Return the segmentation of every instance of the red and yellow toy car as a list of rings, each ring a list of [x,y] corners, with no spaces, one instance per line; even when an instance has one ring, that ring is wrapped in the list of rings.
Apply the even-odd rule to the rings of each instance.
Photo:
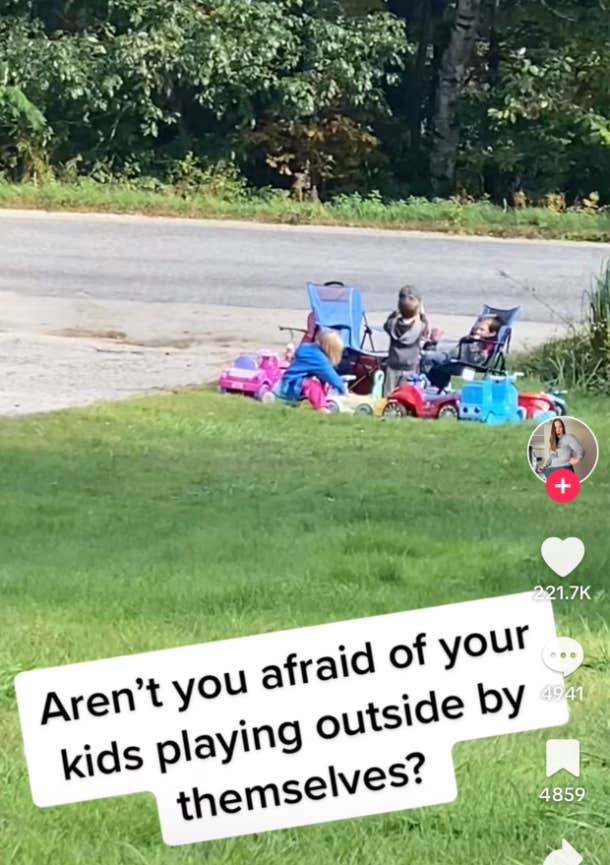
[[[439,393],[437,389],[426,385],[422,379],[402,385],[389,396],[382,414],[385,418],[408,417],[413,417],[433,419],[457,419],[459,412],[460,395],[458,391],[447,391]]]

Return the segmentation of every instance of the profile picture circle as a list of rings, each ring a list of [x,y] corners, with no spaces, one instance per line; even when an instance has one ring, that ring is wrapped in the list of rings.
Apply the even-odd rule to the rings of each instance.
[[[551,418],[539,424],[531,434],[528,444],[528,462],[535,475],[544,482],[556,471],[564,471],[573,472],[581,482],[587,480],[596,467],[599,455],[599,446],[595,435],[588,425],[576,418],[568,416]]]

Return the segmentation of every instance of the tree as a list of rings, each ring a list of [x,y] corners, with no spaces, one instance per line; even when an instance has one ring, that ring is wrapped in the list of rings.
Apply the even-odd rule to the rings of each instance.
[[[311,199],[317,201],[329,181],[358,184],[367,165],[375,155],[378,147],[378,139],[365,127],[346,116],[336,115],[300,121],[273,121],[252,133],[249,137],[251,144],[262,148],[267,164],[282,176],[290,178],[292,195],[298,200]]]
[[[482,0],[457,0],[454,19],[447,44],[442,56],[436,93],[433,121],[430,161],[430,169],[432,188],[437,196],[446,196],[454,190],[456,164],[459,141],[458,101],[472,55],[475,41],[477,37]]]
[[[46,120],[43,114],[36,108],[19,88],[0,83],[0,162],[4,163],[17,178],[35,175],[39,156],[43,149],[48,132]]]
[[[546,193],[563,192],[569,200],[588,198],[590,192],[598,190],[604,195],[610,188],[610,32],[607,9],[603,0],[562,0],[551,5],[520,0],[494,0],[483,7],[479,40],[460,107],[461,141],[458,169],[460,184],[478,194],[484,191],[501,200],[523,191],[531,198],[542,198]]]
[[[329,117],[360,111],[383,111],[385,104],[382,86],[400,66],[406,40],[401,22],[384,12],[348,18],[333,0],[141,0],[110,0],[92,5],[85,16],[79,4],[57,0],[47,5],[20,0],[12,6],[22,14],[0,20],[0,54],[5,60],[9,82],[20,89],[47,118],[52,132],[49,157],[54,163],[79,159],[84,170],[104,160],[116,171],[127,164],[150,165],[161,152],[183,156],[191,150],[204,156],[211,136],[233,149],[245,132],[278,119],[283,123],[326,121]]]
[[[16,177],[39,173],[45,162],[60,174],[63,166],[99,177],[150,175],[163,179],[185,174],[201,177],[215,164],[230,164],[230,177],[240,170],[253,185],[300,185],[301,193],[331,195],[339,191],[379,189],[386,195],[427,194],[447,195],[458,189],[497,200],[540,199],[550,192],[555,203],[581,201],[587,209],[610,202],[610,32],[607,0],[279,0],[49,0],[0,0],[0,170]]]

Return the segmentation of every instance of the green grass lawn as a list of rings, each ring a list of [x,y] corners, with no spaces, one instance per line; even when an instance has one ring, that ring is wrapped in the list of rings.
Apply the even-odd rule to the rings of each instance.
[[[610,854],[608,717],[610,709],[608,531],[610,417],[607,400],[574,400],[571,409],[594,427],[602,448],[600,463],[577,501],[564,507],[551,502],[526,465],[525,452],[531,425],[490,428],[448,422],[386,421],[346,416],[330,417],[196,391],[0,423],[2,525],[0,567],[0,838],[4,865],[193,865],[201,862],[274,865],[328,863],[380,865],[538,865],[565,837],[584,855],[584,865],[608,865]],[[163,847],[154,799],[145,795],[39,810],[31,802],[11,679],[22,670],[528,590],[538,583],[558,582],[541,562],[538,549],[545,536],[578,534],[588,546],[578,581],[592,585],[595,600],[557,605],[560,632],[582,640],[587,661],[569,682],[585,687],[585,703],[573,706],[571,724],[555,733],[582,740],[584,800],[581,804],[547,804],[537,799],[545,780],[545,742],[552,730],[461,744],[454,750],[460,796],[455,804],[178,848]],[[552,783],[574,785],[567,775]]]
[[[610,238],[610,209],[588,211],[573,208],[564,212],[541,206],[529,206],[521,208],[503,208],[488,201],[462,202],[456,199],[430,200],[414,197],[403,200],[384,200],[377,194],[362,196],[356,193],[337,197],[328,202],[298,202],[280,190],[227,192],[175,187],[151,180],[99,183],[84,177],[75,182],[10,183],[0,178],[0,207],[143,214],[174,217],[230,219],[293,224],[336,225],[443,232],[468,235],[481,235],[609,242]]]

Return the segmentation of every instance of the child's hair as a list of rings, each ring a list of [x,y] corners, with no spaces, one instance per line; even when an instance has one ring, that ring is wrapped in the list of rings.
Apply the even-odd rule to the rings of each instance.
[[[495,334],[499,332],[501,325],[500,319],[495,315],[488,315],[480,317],[478,324],[479,327],[486,323],[488,324],[488,328],[491,333]]]
[[[317,335],[316,342],[329,359],[331,363],[334,367],[338,365],[341,360],[343,353],[343,343],[341,337],[337,331],[331,330],[320,330]]]
[[[400,289],[399,293],[398,302],[399,309],[404,318],[412,318],[419,314],[422,309],[421,297],[416,293],[412,287],[407,285]]]
[[[487,325],[487,329],[492,336],[495,336],[500,330],[502,323],[497,315],[482,315],[476,322],[474,326],[470,332],[471,336],[478,336],[481,330],[481,328]]]

